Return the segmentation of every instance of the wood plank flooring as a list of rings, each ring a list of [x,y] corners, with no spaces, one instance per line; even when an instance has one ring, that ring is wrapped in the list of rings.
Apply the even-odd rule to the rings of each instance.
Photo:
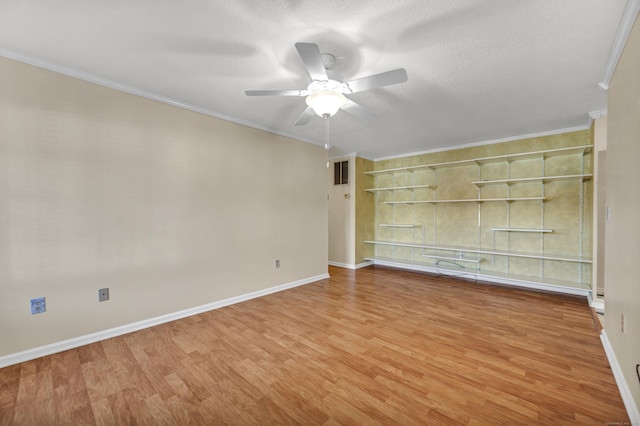
[[[528,425],[595,424],[629,421],[598,336],[587,302],[583,298],[553,295],[375,266],[354,271],[330,267],[331,278],[326,280],[6,368],[0,370],[0,425],[165,425],[188,424],[272,425],[291,424],[316,425],[498,425]]]

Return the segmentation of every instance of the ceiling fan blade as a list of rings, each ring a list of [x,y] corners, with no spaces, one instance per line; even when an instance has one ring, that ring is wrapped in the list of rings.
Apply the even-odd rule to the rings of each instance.
[[[322,59],[320,51],[317,45],[312,43],[296,43],[295,45],[310,75],[313,80],[319,80],[323,81],[329,79]]]
[[[302,126],[307,124],[315,114],[314,110],[310,107],[307,107],[299,117],[296,122],[294,126]]]
[[[347,99],[347,102],[340,108],[347,113],[361,120],[366,121],[372,121],[378,116],[365,108],[349,99]]]
[[[376,88],[382,87],[405,82],[409,79],[406,70],[402,68],[397,69],[365,77],[353,80],[346,83],[351,90],[351,93],[355,93]]]
[[[244,92],[248,96],[305,96],[308,94],[306,90],[248,90]]]

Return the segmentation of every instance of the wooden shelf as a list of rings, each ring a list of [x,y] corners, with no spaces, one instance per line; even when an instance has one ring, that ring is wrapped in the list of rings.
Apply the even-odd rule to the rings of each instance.
[[[543,159],[560,155],[567,155],[582,154],[590,152],[594,148],[590,145],[583,146],[564,148],[536,151],[532,152],[475,158],[466,160],[462,160],[447,162],[427,164],[397,168],[371,171],[364,173],[369,175],[373,175],[385,173],[404,172],[410,172],[422,169],[433,169],[447,167],[463,166],[477,164],[477,165],[494,162],[507,161],[513,161],[538,158]]]
[[[412,228],[416,227],[416,225],[410,224],[379,224],[379,226],[383,227],[387,227],[406,228]]]
[[[559,261],[578,263],[591,264],[592,260],[589,258],[575,256],[557,255],[534,253],[488,249],[463,247],[447,246],[441,246],[425,244],[403,243],[398,243],[386,241],[373,241],[369,240],[364,243],[390,246],[436,250],[445,251],[470,253],[483,254],[498,256],[525,258],[544,260]]]
[[[433,186],[429,185],[413,185],[409,186],[388,187],[384,188],[369,188],[364,190],[370,192],[383,191],[404,190],[410,189],[409,190],[425,188],[430,188]]]
[[[519,201],[544,201],[546,197],[506,197],[504,198],[471,199],[445,200],[418,200],[396,201],[388,201],[383,204],[414,204],[427,203],[431,204],[438,203],[454,203],[473,202],[478,203],[487,202],[504,201],[508,202]]]
[[[509,179],[491,180],[475,181],[471,183],[474,185],[480,187],[488,185],[494,185],[503,184],[510,185],[520,183],[539,183],[537,182],[545,183],[553,181],[572,180],[581,180],[583,181],[592,179],[592,174],[579,174],[577,175],[549,176],[544,177],[522,178]]]

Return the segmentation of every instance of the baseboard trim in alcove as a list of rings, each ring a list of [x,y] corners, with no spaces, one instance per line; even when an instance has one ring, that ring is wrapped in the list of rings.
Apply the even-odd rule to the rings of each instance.
[[[373,265],[375,263],[371,261],[367,261],[359,264],[348,264],[337,262],[330,261],[327,263],[331,266],[339,267],[348,269],[352,269],[354,270]]]

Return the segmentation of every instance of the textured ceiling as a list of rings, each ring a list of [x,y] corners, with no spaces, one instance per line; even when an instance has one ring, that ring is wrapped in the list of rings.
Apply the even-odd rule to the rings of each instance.
[[[407,70],[409,82],[351,95],[352,99],[379,116],[374,122],[363,122],[341,111],[330,119],[331,156],[355,152],[370,159],[589,125],[589,112],[606,109],[606,92],[597,85],[605,78],[607,62],[626,4],[626,0],[393,0],[341,1],[251,0],[55,0],[0,0],[0,54],[95,79],[101,79],[147,96],[165,98],[203,112],[317,144],[325,142],[325,125],[317,116],[304,128],[293,124],[305,108],[304,97],[246,97],[246,89],[303,89],[311,80],[293,44],[308,41],[337,57],[335,68],[348,80],[401,67]]]

